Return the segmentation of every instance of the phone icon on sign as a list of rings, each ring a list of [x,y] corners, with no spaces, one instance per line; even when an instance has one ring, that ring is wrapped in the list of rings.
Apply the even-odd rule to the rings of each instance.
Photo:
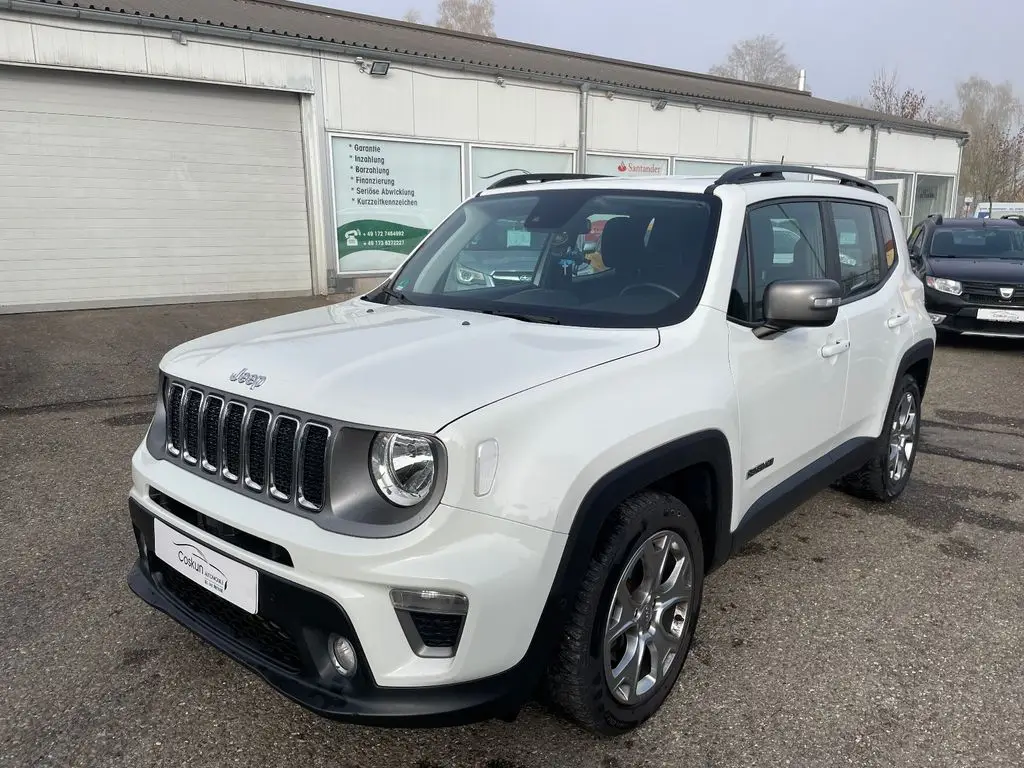
[[[360,230],[356,229],[354,230],[350,230],[344,233],[345,240],[348,247],[358,247],[359,243],[357,238],[361,235]]]

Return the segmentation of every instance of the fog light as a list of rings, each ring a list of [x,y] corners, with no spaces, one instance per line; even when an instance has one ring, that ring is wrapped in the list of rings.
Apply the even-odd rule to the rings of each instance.
[[[344,677],[351,677],[355,674],[357,667],[357,655],[353,644],[346,638],[332,634],[328,642],[330,659],[336,670]]]
[[[933,324],[939,324],[943,322],[946,317],[945,315],[937,314],[928,314]]]
[[[396,609],[414,612],[436,613],[450,615],[466,615],[468,611],[468,600],[466,596],[459,593],[433,590],[415,590],[391,589],[391,596],[392,603]]]

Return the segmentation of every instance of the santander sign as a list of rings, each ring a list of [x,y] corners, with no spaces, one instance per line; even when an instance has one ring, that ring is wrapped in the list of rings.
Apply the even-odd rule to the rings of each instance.
[[[666,175],[666,168],[664,164],[654,160],[621,160],[616,168],[620,175],[635,176]]]

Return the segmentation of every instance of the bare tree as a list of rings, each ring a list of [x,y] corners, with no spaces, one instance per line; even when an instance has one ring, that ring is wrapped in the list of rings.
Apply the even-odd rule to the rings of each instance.
[[[438,17],[437,26],[442,28],[485,36],[495,36],[494,18],[495,8],[493,0],[440,0],[438,7]]]
[[[799,73],[797,67],[792,64],[786,53],[784,44],[773,35],[761,35],[736,42],[724,62],[711,68],[709,74],[762,84],[793,88],[797,86]]]
[[[404,21],[416,24],[423,24],[424,20],[422,12],[417,9],[410,9],[402,17]]]
[[[1024,107],[1016,96],[1010,83],[994,84],[983,78],[973,77],[958,84],[957,91],[962,125],[972,136],[964,152],[961,173],[961,190],[966,193],[973,193],[977,200],[1012,199],[1024,193]]]
[[[895,69],[891,72],[884,69],[875,74],[869,86],[868,93],[868,108],[884,113],[911,120],[922,120],[927,104],[927,99],[924,93],[911,88],[904,88],[900,85],[898,73]]]

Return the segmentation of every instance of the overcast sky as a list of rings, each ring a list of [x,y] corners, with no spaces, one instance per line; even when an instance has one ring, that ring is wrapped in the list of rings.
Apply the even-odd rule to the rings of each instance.
[[[1024,96],[1024,60],[1021,16],[1009,10],[1021,0],[1007,0],[987,5],[954,0],[720,0],[711,3],[692,0],[496,0],[496,33],[510,39],[700,72],[725,58],[733,41],[763,33],[774,33],[783,41],[794,64],[808,71],[808,86],[817,96],[837,100],[864,95],[875,69],[898,67],[902,84],[926,91],[935,99],[953,100],[955,82],[974,73],[997,82],[1008,80]],[[436,0],[305,0],[378,16],[401,17],[409,8],[418,8],[431,22],[435,16]]]

